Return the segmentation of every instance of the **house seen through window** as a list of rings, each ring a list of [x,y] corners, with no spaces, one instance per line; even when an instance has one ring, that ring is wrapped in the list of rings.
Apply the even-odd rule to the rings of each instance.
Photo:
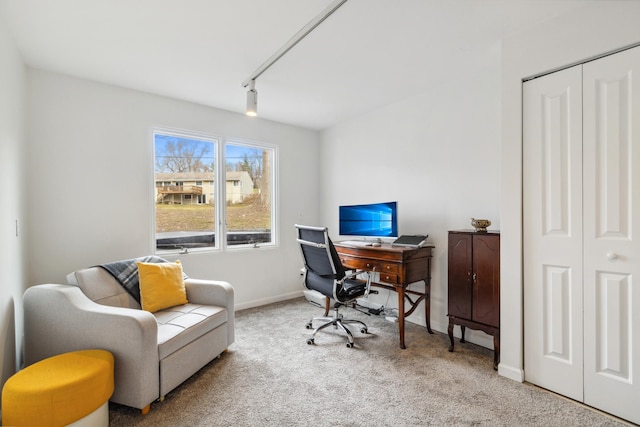
[[[273,147],[254,143],[248,144],[223,139],[156,131],[154,135],[155,161],[154,181],[156,250],[187,250],[201,248],[222,248],[222,242],[217,236],[225,235],[224,246],[242,247],[275,243],[274,231],[273,186],[275,151]]]

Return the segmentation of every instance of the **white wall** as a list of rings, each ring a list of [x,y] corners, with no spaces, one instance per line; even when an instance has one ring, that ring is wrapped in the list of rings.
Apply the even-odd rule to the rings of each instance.
[[[194,253],[179,256],[190,277],[226,280],[235,286],[237,309],[302,294],[299,273],[301,260],[295,239],[294,224],[298,222],[314,222],[318,216],[318,167],[313,159],[317,157],[319,134],[315,132],[189,103],[38,70],[29,70],[27,111],[29,180],[24,192],[29,208],[29,283],[34,284],[50,282],[65,283],[66,274],[76,269],[116,260],[153,254],[153,236],[151,222],[153,215],[153,169],[151,129],[154,125],[277,144],[279,148],[279,211],[280,243],[277,248],[219,253]]]
[[[500,374],[521,381],[524,377],[523,352],[522,255],[522,110],[521,87],[522,79],[596,56],[640,41],[640,2],[603,2],[590,5],[571,14],[540,26],[533,30],[503,41],[502,94],[502,139],[501,162],[502,166],[501,213],[502,230],[501,253],[501,361],[499,368]]]
[[[448,230],[471,229],[470,218],[489,218],[492,222],[491,230],[500,230],[499,208],[500,204],[500,115],[500,46],[495,46],[480,55],[478,61],[457,73],[453,69],[450,80],[441,83],[430,91],[353,119],[325,131],[322,138],[322,222],[328,226],[333,237],[338,235],[338,205],[398,200],[400,234],[428,234],[430,243],[435,246],[432,268],[431,326],[442,333],[447,331],[447,246]],[[481,332],[467,330],[469,339],[492,348],[492,339]],[[424,310],[421,306],[408,320],[425,325]],[[397,298],[393,292],[387,306],[397,308]],[[381,291],[376,300],[386,304],[388,293]]]
[[[20,363],[20,354],[22,330],[22,295],[26,287],[24,271],[24,237],[25,223],[24,219],[23,190],[23,153],[24,135],[23,137],[25,71],[20,57],[3,22],[0,18],[0,181],[2,185],[2,201],[0,205],[0,270],[2,274],[0,285],[0,357],[0,388],[15,371]],[[20,233],[16,237],[16,220],[20,228]]]

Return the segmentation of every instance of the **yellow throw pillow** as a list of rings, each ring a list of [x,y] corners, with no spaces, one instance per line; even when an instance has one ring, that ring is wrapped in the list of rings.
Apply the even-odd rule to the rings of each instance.
[[[139,277],[139,283],[142,309],[151,312],[155,312],[167,308],[188,303],[181,264],[178,260],[174,263],[149,263],[137,262]]]

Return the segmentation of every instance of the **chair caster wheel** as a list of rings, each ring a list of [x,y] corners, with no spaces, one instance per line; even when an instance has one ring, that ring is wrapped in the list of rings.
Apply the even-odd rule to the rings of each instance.
[[[346,346],[348,348],[353,348],[353,343],[347,343]]]
[[[314,344],[314,340],[313,338],[309,338],[308,340],[307,338],[307,344],[310,345]]]
[[[312,323],[308,323],[305,325],[306,329],[312,329]]]
[[[369,333],[368,332],[367,328],[361,328],[361,333],[365,334]]]

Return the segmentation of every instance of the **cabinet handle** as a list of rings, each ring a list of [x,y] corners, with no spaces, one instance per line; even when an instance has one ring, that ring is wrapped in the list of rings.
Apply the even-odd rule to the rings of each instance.
[[[618,255],[615,253],[611,251],[607,253],[607,257],[609,261],[614,262],[618,260]]]
[[[473,282],[476,283],[477,281],[477,275],[475,272],[472,277]]]

